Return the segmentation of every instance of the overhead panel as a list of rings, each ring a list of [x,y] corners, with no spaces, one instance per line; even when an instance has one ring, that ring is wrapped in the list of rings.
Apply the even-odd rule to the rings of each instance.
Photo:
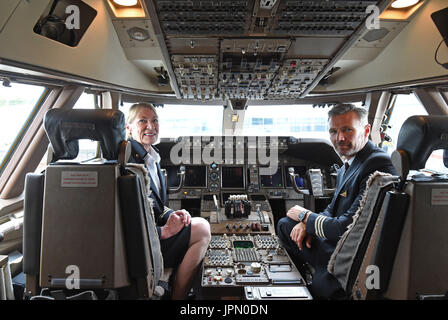
[[[150,7],[155,8],[158,24],[166,44],[177,86],[182,99],[195,100],[224,100],[228,99],[271,100],[296,99],[312,87],[313,82],[324,70],[343,45],[360,26],[370,11],[365,12],[368,6],[377,5],[380,1],[367,0],[313,1],[224,0],[218,1],[193,0],[187,1],[146,0]]]
[[[139,0],[137,4],[129,7],[118,5],[112,0],[107,0],[107,7],[116,32],[126,57],[142,71],[147,76],[149,81],[160,91],[170,92],[171,90],[168,79],[165,80],[165,67],[160,46],[156,38],[153,26],[143,2]]]

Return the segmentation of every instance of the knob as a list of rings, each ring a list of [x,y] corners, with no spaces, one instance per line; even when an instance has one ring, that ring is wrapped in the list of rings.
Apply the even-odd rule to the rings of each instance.
[[[259,273],[261,270],[261,264],[257,262],[255,262],[251,264],[251,271],[255,273]]]
[[[219,177],[219,176],[216,172],[212,172],[210,175],[210,178],[212,181],[216,181]]]

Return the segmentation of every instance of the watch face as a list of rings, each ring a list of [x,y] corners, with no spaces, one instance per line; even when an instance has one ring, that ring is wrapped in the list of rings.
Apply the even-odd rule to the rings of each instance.
[[[303,221],[305,214],[305,212],[301,212],[298,216],[298,219],[301,223]]]

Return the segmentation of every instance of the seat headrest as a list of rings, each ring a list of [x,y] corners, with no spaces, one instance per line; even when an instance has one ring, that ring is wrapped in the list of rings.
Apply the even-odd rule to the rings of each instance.
[[[397,149],[392,155],[392,161],[401,176],[407,176],[409,170],[417,170],[424,167],[428,158],[434,150],[443,149],[448,149],[448,116],[411,116],[403,124],[400,130],[397,142]]]
[[[126,139],[125,122],[124,114],[120,111],[116,110],[94,109],[96,110],[82,109],[66,110],[52,109],[46,113],[44,120],[44,127],[54,153],[52,162],[59,160],[71,160],[77,157],[79,150],[78,139],[87,139],[99,141],[103,156],[106,160],[118,160],[120,149],[120,143]]]

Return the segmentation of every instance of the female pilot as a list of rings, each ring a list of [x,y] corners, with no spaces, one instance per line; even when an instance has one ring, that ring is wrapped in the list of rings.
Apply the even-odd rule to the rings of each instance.
[[[205,219],[197,217],[192,218],[186,210],[179,210],[175,211],[165,206],[166,202],[166,187],[159,165],[160,157],[153,145],[158,140],[159,128],[158,116],[154,107],[147,103],[138,103],[131,106],[127,120],[128,137],[132,147],[130,162],[145,164],[150,178],[151,196],[153,200],[155,218],[158,225],[157,229],[161,245],[161,249],[164,261],[164,266],[170,268],[177,268],[172,297],[174,299],[185,299],[190,289],[193,280],[205,255],[211,237],[209,224]]]

